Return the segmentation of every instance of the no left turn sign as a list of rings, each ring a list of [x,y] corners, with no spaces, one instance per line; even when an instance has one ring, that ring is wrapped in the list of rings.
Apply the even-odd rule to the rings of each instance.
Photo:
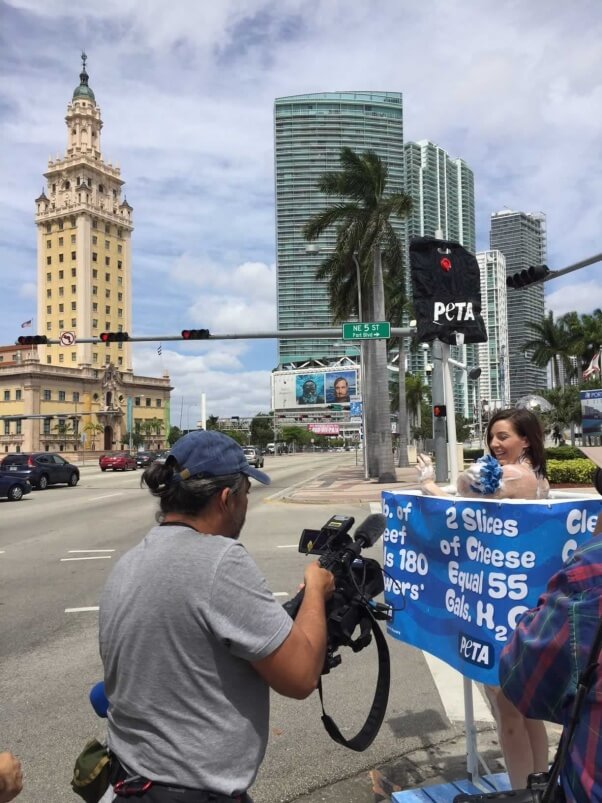
[[[71,331],[67,331],[60,333],[59,340],[60,345],[65,346],[70,346],[74,344],[76,340],[75,332]]]

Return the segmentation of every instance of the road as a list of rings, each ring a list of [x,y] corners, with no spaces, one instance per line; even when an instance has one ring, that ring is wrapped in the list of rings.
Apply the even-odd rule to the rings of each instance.
[[[89,738],[103,735],[103,722],[95,717],[86,699],[91,685],[103,676],[97,645],[97,604],[102,587],[114,562],[143,536],[153,521],[155,502],[140,484],[141,472],[103,473],[93,466],[83,468],[80,485],[75,488],[58,487],[31,494],[19,503],[0,502],[0,691],[2,748],[10,748],[22,758],[27,782],[19,803],[61,803],[75,799],[69,785],[75,757]],[[258,803],[293,801],[305,793],[375,766],[393,757],[454,735],[423,653],[389,639],[392,662],[392,690],[385,723],[373,746],[363,754],[353,753],[333,743],[322,728],[318,695],[300,703],[272,695],[271,737],[266,758],[252,793]],[[265,470],[274,478],[269,488],[254,483],[242,540],[262,569],[272,589],[284,602],[302,579],[305,558],[296,549],[302,527],[318,528],[335,512],[354,515],[357,522],[371,511],[364,505],[337,510],[327,505],[294,505],[278,499],[286,489],[332,467],[334,462],[351,460],[346,454],[308,454],[266,458]],[[324,679],[325,707],[348,737],[357,731],[370,706],[376,677],[376,653],[372,645],[358,654],[344,653],[343,663]],[[379,545],[370,552],[380,558]]]

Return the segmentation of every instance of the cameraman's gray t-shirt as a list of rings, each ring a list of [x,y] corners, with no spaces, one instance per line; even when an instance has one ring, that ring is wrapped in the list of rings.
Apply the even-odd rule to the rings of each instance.
[[[109,701],[109,746],[128,770],[162,783],[215,791],[230,795],[250,788],[264,755],[268,737],[269,687],[249,663],[270,655],[286,639],[293,622],[274,598],[253,560],[239,542],[221,536],[201,534],[184,526],[157,526],[116,564],[103,591],[100,604],[100,651],[104,666],[106,691]]]

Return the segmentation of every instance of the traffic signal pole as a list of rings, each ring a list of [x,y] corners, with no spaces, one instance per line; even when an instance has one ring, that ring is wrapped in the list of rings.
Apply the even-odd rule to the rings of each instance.
[[[435,469],[435,479],[437,483],[448,482],[447,431],[446,418],[433,416],[433,426]],[[432,375],[432,400],[433,406],[440,406],[445,404],[445,393],[443,359],[444,344],[438,340],[433,340],[432,347],[433,370]],[[453,395],[452,397],[452,408],[453,412]]]

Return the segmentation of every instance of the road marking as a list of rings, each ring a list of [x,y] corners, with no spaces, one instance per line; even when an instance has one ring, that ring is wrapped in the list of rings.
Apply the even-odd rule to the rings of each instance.
[[[459,672],[429,653],[422,652],[427,663],[447,716],[450,722],[461,722],[465,720],[463,676]],[[473,683],[473,706],[475,722],[495,722],[490,710],[477,684]]]
[[[103,559],[111,559],[113,555],[97,555],[93,556],[87,556],[68,558],[61,558],[59,562],[78,561],[90,560]]]
[[[298,544],[288,544],[286,545],[277,545],[277,548],[282,549],[297,548],[298,546]]]
[[[369,505],[371,513],[382,513],[382,506],[380,502],[370,502],[370,505]]]
[[[5,550],[0,550],[0,554],[5,554]]]
[[[276,597],[289,596],[288,592],[273,592],[273,596]]]
[[[88,607],[69,608],[65,609],[65,613],[93,612],[99,611],[99,606],[90,606]]]
[[[117,493],[109,494],[110,495],[105,495],[98,497],[92,498],[88,501],[96,501],[121,495],[123,495],[122,491]]]
[[[73,549],[68,551],[69,554],[76,553],[111,553],[115,551],[115,549]]]

